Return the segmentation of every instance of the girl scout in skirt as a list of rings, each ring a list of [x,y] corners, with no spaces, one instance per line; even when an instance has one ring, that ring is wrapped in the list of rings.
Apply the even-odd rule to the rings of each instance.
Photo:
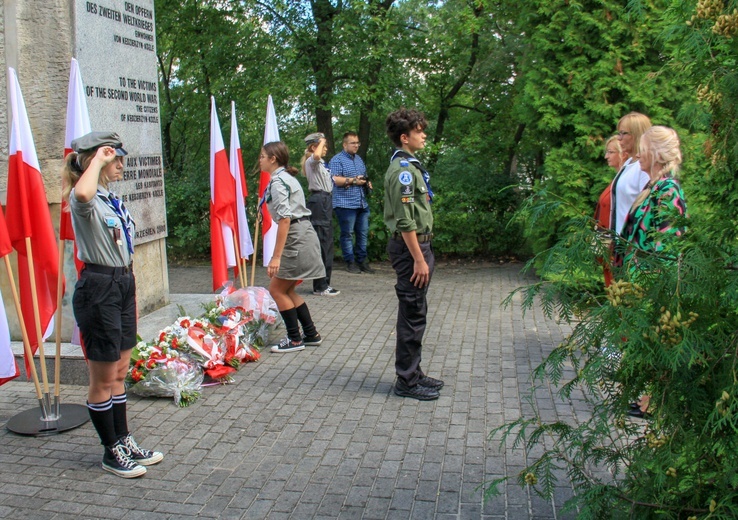
[[[306,207],[303,190],[296,178],[299,170],[288,165],[289,153],[287,146],[281,141],[264,144],[259,159],[261,170],[271,174],[271,181],[265,192],[264,200],[273,219],[278,225],[275,248],[267,269],[268,276],[272,279],[268,290],[275,301],[284,321],[288,337],[271,347],[271,352],[290,352],[302,350],[307,346],[318,346],[323,342],[312,320],[307,304],[294,290],[298,281],[325,277],[325,271],[321,257],[318,237],[309,220],[310,212]]]
[[[75,288],[73,299],[73,310],[83,338],[88,365],[90,382],[87,401],[89,415],[105,449],[102,464],[103,469],[125,478],[138,477],[146,473],[146,466],[158,463],[163,459],[162,453],[140,448],[128,430],[126,411],[126,394],[124,382],[129,366],[131,350],[136,343],[136,288],[132,270],[134,222],[121,200],[107,189],[109,182],[121,180],[123,172],[123,156],[127,155],[117,134],[110,132],[92,132],[71,142],[73,152],[67,156],[62,172],[63,200],[68,200],[79,258],[85,264]]]

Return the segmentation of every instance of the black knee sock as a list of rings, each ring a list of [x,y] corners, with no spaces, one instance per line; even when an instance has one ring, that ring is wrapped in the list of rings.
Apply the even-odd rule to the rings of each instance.
[[[100,438],[101,442],[104,446],[113,446],[118,440],[115,434],[115,427],[113,413],[113,405],[112,398],[108,400],[100,403],[87,403],[88,411],[92,422]]]
[[[127,426],[126,393],[112,396],[112,404],[115,433],[117,438],[120,439],[128,435],[129,431]]]
[[[317,336],[317,331],[313,321],[311,317],[310,312],[306,303],[304,303],[295,309],[297,317],[302,326],[305,336],[311,338]]]
[[[288,337],[292,341],[297,342],[303,340],[300,332],[298,320],[298,316],[295,308],[291,308],[280,312],[286,327]]]

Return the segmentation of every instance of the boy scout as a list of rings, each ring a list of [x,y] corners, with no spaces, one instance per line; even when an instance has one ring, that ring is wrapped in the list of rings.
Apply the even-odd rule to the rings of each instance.
[[[396,331],[396,367],[397,379],[394,389],[395,395],[423,400],[433,400],[438,398],[444,382],[425,375],[420,366],[421,360],[422,340],[426,325],[427,305],[426,294],[434,268],[434,257],[431,244],[433,224],[431,205],[432,194],[428,175],[414,154],[425,147],[427,121],[421,112],[402,108],[388,115],[385,128],[389,137],[398,148],[394,153],[385,177],[384,220],[390,232],[388,247],[389,257],[397,276],[396,291],[399,304]]]

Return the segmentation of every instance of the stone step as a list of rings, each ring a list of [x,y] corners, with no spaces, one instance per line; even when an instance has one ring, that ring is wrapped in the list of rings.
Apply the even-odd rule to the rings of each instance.
[[[214,300],[215,295],[205,294],[170,294],[169,304],[145,316],[140,317],[138,323],[138,333],[141,338],[147,341],[152,340],[160,330],[173,323],[175,319],[182,315],[198,316],[203,313],[203,304]],[[87,366],[80,346],[73,345],[65,342],[61,344],[60,355],[60,384],[66,384],[87,386],[89,382]],[[51,341],[47,340],[44,344],[44,350],[48,380],[50,385],[54,384],[56,345],[52,335]],[[20,379],[25,379],[23,344],[19,341],[13,341],[11,346],[22,373]],[[36,354],[38,376],[41,381],[41,376],[38,350]]]

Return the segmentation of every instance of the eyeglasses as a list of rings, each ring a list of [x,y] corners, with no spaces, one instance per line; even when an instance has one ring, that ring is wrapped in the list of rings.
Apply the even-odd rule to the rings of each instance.
[[[631,132],[623,131],[618,131],[617,133],[619,137],[622,137],[628,135],[632,135]]]
[[[346,143],[349,145],[360,145],[360,142],[358,141],[354,142],[350,142]]]
[[[612,154],[617,154],[618,152],[616,151],[606,150],[605,155]]]

